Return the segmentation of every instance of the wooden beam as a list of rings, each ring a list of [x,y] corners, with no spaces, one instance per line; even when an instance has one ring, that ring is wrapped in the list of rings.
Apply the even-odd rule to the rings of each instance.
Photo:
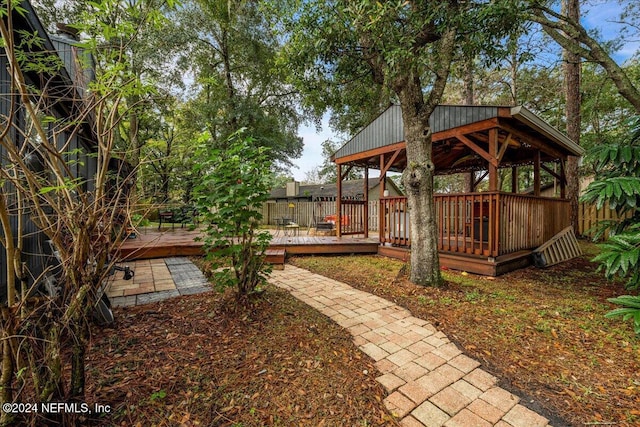
[[[488,162],[497,168],[497,159],[488,153],[460,132],[456,137],[458,139],[467,146],[482,157]],[[497,136],[497,129],[496,134]]]
[[[552,176],[559,181],[563,180],[562,179],[561,174],[559,174],[553,170],[551,169],[543,163],[541,163],[540,167]]]
[[[561,160],[560,163],[560,176],[561,174],[560,187],[561,191],[560,192],[560,197],[563,199],[567,198],[566,197],[566,190],[567,182],[566,175],[565,160]]]
[[[389,161],[386,164],[385,163],[381,169],[381,177],[383,174],[385,175],[396,160],[400,154],[401,152],[405,151],[405,148],[402,148],[395,151]],[[382,159],[384,159],[384,155],[382,155]]]
[[[566,155],[556,149],[552,147],[546,142],[534,136],[521,131],[515,128],[508,123],[503,120],[499,120],[500,128],[511,133],[518,138],[523,142],[528,144],[542,151],[556,159],[562,159],[566,158]]]
[[[511,168],[511,185],[512,193],[517,194],[518,192],[518,168],[519,167],[515,166]]]
[[[339,239],[341,236],[341,213],[342,191],[342,174],[341,169],[342,165],[338,163],[337,166],[337,187],[336,210],[336,235]]]
[[[462,126],[457,127],[443,131],[434,133],[432,135],[432,142],[444,140],[455,137],[459,134],[464,134],[464,135],[476,132],[486,131],[492,128],[498,127],[498,118],[492,118],[478,122],[477,122]]]
[[[540,196],[541,188],[540,176],[541,154],[540,150],[536,150],[534,157],[534,196]]]
[[[506,138],[506,139],[503,143],[497,155],[497,159],[499,163],[502,159],[511,141],[512,135],[513,134],[509,133]]]
[[[488,165],[489,175],[489,191],[498,191],[498,173],[497,169],[498,163],[497,157],[498,143],[498,132],[497,128],[489,130],[489,153],[490,158],[493,158],[493,161],[489,161],[489,167]]]
[[[364,160],[381,155],[385,154],[392,153],[399,149],[405,149],[407,144],[403,141],[400,142],[377,148],[339,158],[335,160],[335,164],[344,164],[360,160]]]
[[[346,179],[346,178],[353,168],[353,165],[348,165],[347,169],[345,171],[340,177],[340,179],[341,181]]]
[[[364,216],[363,220],[364,224],[364,237],[368,239],[368,233],[369,225],[368,221],[369,213],[368,183],[369,177],[369,171],[368,167],[364,167],[364,207],[363,205],[364,210]]]
[[[484,171],[483,172],[474,183],[474,189],[478,186],[481,181],[489,174],[488,170]]]

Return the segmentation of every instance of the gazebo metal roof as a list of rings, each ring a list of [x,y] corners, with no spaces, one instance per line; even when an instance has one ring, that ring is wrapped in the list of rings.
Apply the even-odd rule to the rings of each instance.
[[[433,158],[438,174],[486,169],[486,161],[494,161],[497,167],[506,167],[529,164],[533,161],[535,152],[539,151],[543,162],[563,160],[569,155],[581,156],[585,151],[566,136],[523,106],[508,107],[502,106],[466,106],[438,105],[430,118],[433,146]],[[336,163],[380,168],[379,155],[382,155],[404,150],[405,145],[401,109],[399,105],[392,105],[335,152],[333,159]],[[489,130],[497,130],[498,145],[502,147],[497,159],[489,154]],[[396,156],[388,170],[401,171],[406,165],[406,155]]]

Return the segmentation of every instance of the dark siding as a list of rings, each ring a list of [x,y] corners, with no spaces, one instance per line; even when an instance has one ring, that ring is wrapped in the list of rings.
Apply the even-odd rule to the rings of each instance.
[[[62,36],[50,36],[53,45],[61,58],[68,73],[75,85],[80,96],[84,96],[84,90],[88,87],[88,82],[92,80],[94,76],[93,69],[93,64],[89,55],[86,55],[82,49],[74,45],[75,41]]]

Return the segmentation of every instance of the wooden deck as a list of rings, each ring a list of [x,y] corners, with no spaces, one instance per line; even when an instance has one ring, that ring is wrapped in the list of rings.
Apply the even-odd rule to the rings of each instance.
[[[275,265],[284,263],[287,255],[341,254],[378,254],[408,261],[410,253],[407,248],[388,245],[380,245],[377,239],[352,236],[343,236],[339,238],[332,236],[308,236],[303,232],[296,236],[284,236],[271,231],[274,235],[267,253],[267,260]],[[148,229],[138,233],[136,239],[127,239],[120,248],[119,259],[128,261],[176,256],[195,256],[203,254],[203,242],[193,240],[204,235],[198,231],[192,231],[182,228],[163,230]],[[440,251],[440,262],[442,267],[490,276],[497,276],[531,264],[531,251],[522,251],[493,258]]]
[[[160,231],[147,229],[138,233],[134,239],[127,239],[120,248],[119,258],[125,260],[149,259],[176,256],[190,256],[203,254],[203,242],[193,240],[204,235],[198,231],[192,231],[182,228],[177,228]],[[272,231],[273,237],[267,254],[270,261],[277,263],[285,261],[283,255],[338,254],[347,254],[351,253],[368,254],[377,253],[378,243],[377,239],[370,238],[366,239],[352,236],[344,236],[339,239],[334,236],[308,236],[303,232],[296,236],[283,236],[281,232],[277,234]]]

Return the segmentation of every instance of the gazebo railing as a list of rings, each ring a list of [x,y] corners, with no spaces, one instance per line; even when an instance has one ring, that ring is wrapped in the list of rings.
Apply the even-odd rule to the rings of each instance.
[[[482,192],[484,193],[440,194],[434,196],[434,200],[438,230],[438,251],[492,257],[538,247],[568,225],[568,201],[560,199],[539,197],[498,192]],[[401,246],[410,246],[410,231],[408,207],[406,197],[389,197],[380,199],[380,242]]]
[[[538,247],[549,240],[556,234],[569,226],[569,200],[504,193],[500,193],[501,205],[501,214],[499,226],[500,244],[500,255]]]
[[[379,220],[380,222],[379,227],[380,243],[390,243],[394,245],[405,246],[410,246],[410,238],[409,219],[407,197],[388,197],[380,199]]]
[[[341,234],[344,235],[363,234],[365,231],[365,217],[364,206],[366,202],[359,200],[355,200],[343,199],[341,202]]]

